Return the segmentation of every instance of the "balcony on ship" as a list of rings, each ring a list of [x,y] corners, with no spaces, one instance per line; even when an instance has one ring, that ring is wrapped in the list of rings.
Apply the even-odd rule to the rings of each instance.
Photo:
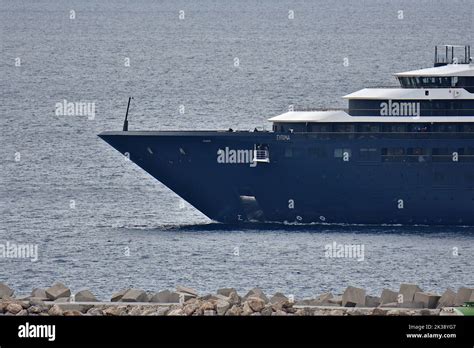
[[[254,155],[253,162],[258,163],[256,162],[265,163],[269,163],[270,161],[270,155],[269,148],[267,144],[255,144],[254,147]]]
[[[442,66],[450,64],[468,64],[472,62],[471,51],[469,45],[439,45],[435,47],[435,56],[434,65],[435,67]]]

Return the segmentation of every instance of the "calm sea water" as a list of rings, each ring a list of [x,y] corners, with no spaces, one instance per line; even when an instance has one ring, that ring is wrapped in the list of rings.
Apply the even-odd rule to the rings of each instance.
[[[105,300],[113,291],[130,286],[155,291],[183,284],[204,292],[231,286],[242,292],[257,285],[269,293],[280,291],[300,297],[312,296],[324,291],[342,292],[347,285],[362,286],[375,295],[385,287],[397,289],[402,282],[416,282],[425,290],[442,291],[447,288],[473,284],[474,228],[362,226],[250,226],[245,229],[214,223],[188,205],[182,203],[176,195],[124,158],[96,136],[100,131],[121,129],[128,96],[134,96],[130,112],[130,129],[249,129],[269,123],[265,119],[283,112],[291,105],[298,107],[345,107],[341,96],[370,85],[395,85],[394,72],[426,67],[432,64],[434,44],[474,43],[472,0],[250,1],[223,2],[219,1],[4,1],[0,3],[0,164],[0,243],[37,244],[40,260],[0,259],[0,281],[6,281],[21,294],[59,279],[76,290],[88,287]],[[364,260],[325,258],[326,243],[364,244]],[[95,116],[57,116],[55,104],[64,100],[95,102]]]

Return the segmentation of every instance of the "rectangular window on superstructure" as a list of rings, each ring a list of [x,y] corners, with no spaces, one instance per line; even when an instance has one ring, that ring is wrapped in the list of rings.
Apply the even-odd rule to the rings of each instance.
[[[447,103],[443,101],[437,101],[432,104],[431,116],[446,116]]]
[[[410,132],[421,133],[429,132],[430,130],[430,126],[429,124],[419,123],[409,124],[409,130]]]
[[[455,124],[436,124],[432,126],[434,132],[457,132],[457,125]]]
[[[459,161],[464,162],[474,162],[474,147],[469,147],[465,148],[459,149]]]
[[[377,161],[379,157],[378,154],[378,150],[375,148],[360,148],[359,153],[359,160],[364,161]]]
[[[373,132],[380,132],[380,125],[376,124],[372,124],[368,123],[370,124],[359,124],[358,127],[358,132],[362,132],[366,133]]]
[[[340,123],[338,124],[334,124],[334,132],[338,132],[353,133],[355,130],[355,125],[353,124],[344,123]]]
[[[334,149],[334,157],[337,158],[342,158],[346,157],[346,158],[351,156],[351,149],[347,148],[338,148]]]
[[[406,132],[406,125],[404,124],[386,124],[388,125],[384,125],[384,128],[385,132],[398,133],[402,133]]]
[[[453,160],[456,156],[457,153],[457,158],[459,155],[459,149],[455,148],[433,148],[432,151],[432,161],[435,162],[453,162]]]
[[[408,77],[403,77],[402,80],[402,84],[409,88],[413,87],[413,85],[411,79]]]
[[[323,124],[313,123],[312,126],[312,132],[319,132],[323,133],[330,132],[332,131],[331,126],[330,124]]]
[[[403,162],[405,159],[405,152],[404,148],[382,148],[381,153],[381,155],[382,161],[387,162]]]
[[[429,153],[430,153],[429,149],[423,148],[418,148],[420,147],[416,148],[408,148],[406,152],[406,155],[407,161],[412,162],[416,162],[420,163],[427,162],[429,159]]]

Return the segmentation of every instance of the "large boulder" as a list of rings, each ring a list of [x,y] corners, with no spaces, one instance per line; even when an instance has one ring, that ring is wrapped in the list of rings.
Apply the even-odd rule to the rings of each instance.
[[[382,304],[397,302],[398,293],[394,291],[387,289],[383,289],[380,299]]]
[[[12,297],[14,293],[14,291],[9,287],[5,284],[0,282],[0,299],[4,299]]]
[[[252,288],[244,297],[245,301],[246,300],[251,297],[257,297],[261,299],[266,303],[270,302],[269,301],[269,300],[262,290],[258,288]]]
[[[169,308],[167,307],[161,307],[157,308],[154,314],[156,316],[163,316],[167,315],[167,314],[169,310]]]
[[[40,300],[48,300],[48,298],[46,294],[46,290],[41,288],[36,288],[32,290],[30,298],[34,298]]]
[[[68,288],[63,284],[59,282],[57,282],[51,287],[45,290],[48,299],[54,301],[60,298],[69,298],[71,294],[71,292],[69,288]]]
[[[6,309],[6,307],[7,307],[9,303],[8,303],[4,301],[0,301],[0,314],[1,314],[5,313]]]
[[[241,315],[244,316],[248,316],[252,314],[253,312],[253,311],[248,302],[246,301],[243,303]]]
[[[271,305],[271,306],[274,311],[283,310],[287,311],[292,309],[295,304],[294,302],[286,301],[282,301],[272,304]]]
[[[123,296],[120,300],[120,302],[147,302],[148,300],[148,296],[145,291],[138,289],[129,289]]]
[[[455,305],[456,295],[456,294],[452,289],[448,288],[442,295],[438,302],[437,308],[452,307]]]
[[[63,315],[63,311],[58,305],[54,305],[48,310],[48,314],[51,316],[61,316]]]
[[[33,305],[29,307],[27,311],[31,314],[39,314],[43,312],[47,312],[47,309],[49,309],[45,306],[41,306]]]
[[[333,294],[329,292],[330,293],[324,293],[320,295],[316,298],[316,301],[319,302],[319,305],[324,305],[329,303],[329,300],[334,298]]]
[[[223,295],[217,294],[216,295],[212,295],[212,299],[214,299],[216,301],[221,300],[225,301],[229,301],[229,297]]]
[[[107,316],[119,316],[123,314],[124,313],[124,309],[117,307],[119,306],[114,305],[103,309],[103,313]]]
[[[228,298],[229,303],[233,304],[231,305],[236,305],[240,304],[242,299],[241,298],[236,291],[232,292],[231,292]]]
[[[227,311],[225,315],[228,316],[240,316],[242,312],[242,310],[239,306],[235,305],[234,305],[228,310]]]
[[[460,306],[464,304],[465,302],[469,302],[474,289],[465,287],[461,287],[460,289],[459,287],[455,300],[455,306]]]
[[[98,302],[97,298],[94,295],[91,291],[87,290],[82,290],[77,293],[74,298],[76,302]]]
[[[231,306],[232,305],[228,302],[223,300],[218,300],[216,303],[216,311],[218,315],[224,315]]]
[[[335,296],[333,297],[328,299],[327,301],[329,305],[341,306],[343,301],[342,298],[342,296]]]
[[[111,302],[119,302],[125,294],[125,293],[129,291],[131,289],[125,289],[113,294],[111,298]]]
[[[414,297],[416,292],[422,292],[422,289],[415,284],[401,284],[399,291],[399,295],[402,295],[401,299],[402,300],[397,302],[412,302],[414,301]]]
[[[271,304],[266,304],[264,308],[261,312],[261,315],[264,316],[271,316],[273,312],[273,310]]]
[[[195,290],[191,288],[186,287],[178,285],[176,289],[177,292],[179,293],[183,293],[191,296],[192,297],[196,297],[198,296],[198,292]]]
[[[234,288],[222,288],[217,290],[217,294],[222,295],[228,297],[229,297],[232,292],[238,293],[237,292]]]
[[[366,295],[365,300],[365,307],[377,307],[381,304],[381,300],[380,297],[374,296]],[[358,305],[357,305],[358,307],[360,306]]]
[[[46,300],[42,298],[30,297],[29,302],[30,305],[43,306],[45,305],[44,301]]]
[[[87,311],[87,315],[94,316],[102,316],[104,315],[104,311],[100,308],[93,307]]]
[[[6,307],[6,311],[9,313],[16,315],[17,314],[24,309],[23,308],[20,303],[9,303]]]
[[[188,316],[195,314],[197,315],[202,313],[202,311],[197,311],[200,309],[200,305],[202,305],[197,301],[195,302],[187,303],[183,308],[184,313]]]
[[[284,301],[288,301],[288,298],[283,294],[279,292],[277,292],[269,300],[271,304],[273,304]]]
[[[158,292],[153,295],[150,300],[150,302],[159,303],[179,303],[180,298],[178,293],[172,292],[168,290],[164,290],[159,292]]]
[[[262,298],[253,296],[247,298],[246,303],[248,303],[249,307],[255,312],[259,312],[262,311],[265,306],[265,302]]]
[[[416,292],[414,298],[414,302],[420,302],[424,304],[424,308],[435,309],[441,296],[438,295],[433,293],[425,292]]]
[[[347,307],[355,307],[356,305],[361,306],[365,306],[365,301],[366,293],[365,289],[358,288],[350,286],[346,288],[342,297],[342,306]]]
[[[168,312],[167,313],[168,316],[184,316],[186,315],[183,310],[182,308],[175,308],[173,309],[172,309]]]
[[[65,312],[66,311],[79,311],[83,313],[86,313],[90,308],[94,307],[94,305],[75,302],[72,302],[68,303],[56,303],[55,305]]]
[[[216,306],[216,305],[215,301],[206,301],[201,304],[200,308],[203,312],[207,310],[214,310]]]

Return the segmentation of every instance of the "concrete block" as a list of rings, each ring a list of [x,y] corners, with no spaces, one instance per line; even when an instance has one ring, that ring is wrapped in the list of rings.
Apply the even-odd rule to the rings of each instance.
[[[253,288],[244,296],[244,300],[248,299],[250,297],[257,297],[263,300],[264,300],[265,304],[269,302],[269,300],[262,290],[258,288]]]
[[[377,307],[381,304],[381,300],[380,297],[374,296],[366,295],[365,300],[365,307]],[[356,306],[360,307],[359,305]]]
[[[69,288],[68,288],[63,284],[59,282],[57,282],[51,287],[45,290],[46,294],[46,295],[49,300],[56,300],[60,298],[69,298],[71,294],[71,292]]]
[[[91,291],[87,290],[82,290],[77,293],[74,298],[75,302],[95,302],[99,301],[97,299]]]
[[[438,295],[433,293],[423,292],[416,292],[414,298],[414,302],[420,302],[424,304],[424,308],[435,309],[441,296]]]
[[[175,292],[172,292],[168,290],[166,290],[155,293],[150,300],[150,302],[161,303],[179,303],[179,294]]]
[[[397,302],[398,293],[394,291],[387,289],[383,289],[380,299],[381,299],[381,304],[383,304]]]
[[[402,301],[397,301],[400,302],[413,302],[415,293],[418,292],[422,292],[422,289],[415,284],[401,284],[399,292],[399,295],[402,295]]]
[[[130,290],[131,289],[125,289],[113,294],[111,298],[111,302],[116,302],[120,301],[123,296],[126,292]]]
[[[9,298],[13,296],[14,292],[9,286],[4,283],[1,283],[0,281],[0,299]]]
[[[148,298],[148,297],[145,291],[138,289],[129,289],[123,296],[119,301],[122,302],[147,302]]]
[[[184,293],[193,296],[191,297],[196,297],[198,296],[198,292],[195,290],[194,289],[182,286],[177,286],[176,291],[176,292],[180,293]]]
[[[356,305],[363,306],[365,305],[365,301],[366,293],[365,289],[358,288],[350,286],[346,288],[342,297],[342,306],[347,307],[355,307]]]
[[[465,302],[469,302],[472,294],[473,293],[473,289],[472,288],[462,287],[458,289],[455,300],[455,306],[462,306]]]
[[[452,307],[455,305],[456,293],[452,290],[448,288],[442,295],[438,302],[437,307],[438,308],[448,307]]]

